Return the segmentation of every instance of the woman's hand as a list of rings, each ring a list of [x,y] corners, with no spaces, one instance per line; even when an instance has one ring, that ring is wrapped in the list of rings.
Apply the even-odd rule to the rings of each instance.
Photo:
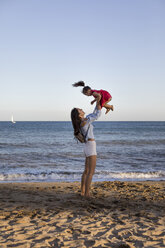
[[[101,110],[101,107],[100,102],[97,102],[96,107],[98,110]]]

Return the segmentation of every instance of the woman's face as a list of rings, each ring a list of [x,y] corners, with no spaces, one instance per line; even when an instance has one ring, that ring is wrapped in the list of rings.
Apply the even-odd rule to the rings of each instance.
[[[80,118],[83,118],[85,114],[85,112],[81,109],[77,108],[79,115]]]

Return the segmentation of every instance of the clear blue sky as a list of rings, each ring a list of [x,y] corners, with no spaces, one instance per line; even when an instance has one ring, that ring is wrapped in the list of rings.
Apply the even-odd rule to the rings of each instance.
[[[165,120],[165,0],[159,0],[35,0],[0,0],[0,121],[10,120],[13,113],[16,121],[45,120],[51,121],[62,120],[70,120],[70,112],[73,107],[80,107],[87,113],[92,112],[93,106],[89,104],[93,97],[88,97],[82,94],[80,88],[74,88],[70,85],[79,80],[83,80],[94,89],[104,89],[109,91],[113,97],[112,102],[116,111],[106,114],[103,108],[101,120],[108,121],[118,121]]]

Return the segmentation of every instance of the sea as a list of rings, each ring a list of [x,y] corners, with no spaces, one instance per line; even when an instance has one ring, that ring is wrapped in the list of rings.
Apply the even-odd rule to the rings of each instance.
[[[14,124],[11,122],[0,122],[0,182],[67,182],[80,181],[82,173],[84,169],[84,163],[85,159],[83,149],[83,144],[79,143],[74,139],[72,123],[69,121],[67,122],[17,122]],[[95,136],[97,147],[97,163],[93,181],[135,181],[154,180],[156,181],[165,180],[165,122],[101,122],[97,121],[93,123]]]

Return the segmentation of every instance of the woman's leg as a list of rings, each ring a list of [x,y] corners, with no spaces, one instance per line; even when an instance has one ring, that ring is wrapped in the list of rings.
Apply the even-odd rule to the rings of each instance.
[[[88,173],[88,169],[89,165],[88,167],[89,162],[88,161],[88,157],[86,157],[85,162],[85,167],[84,171],[82,175],[81,182],[81,195],[84,196],[85,192],[86,178]]]
[[[87,167],[88,167],[87,171],[88,171],[86,176],[85,185],[85,196],[88,197],[90,196],[89,191],[90,191],[90,187],[92,180],[93,175],[95,171],[96,164],[96,160],[97,156],[95,155],[87,157]]]

